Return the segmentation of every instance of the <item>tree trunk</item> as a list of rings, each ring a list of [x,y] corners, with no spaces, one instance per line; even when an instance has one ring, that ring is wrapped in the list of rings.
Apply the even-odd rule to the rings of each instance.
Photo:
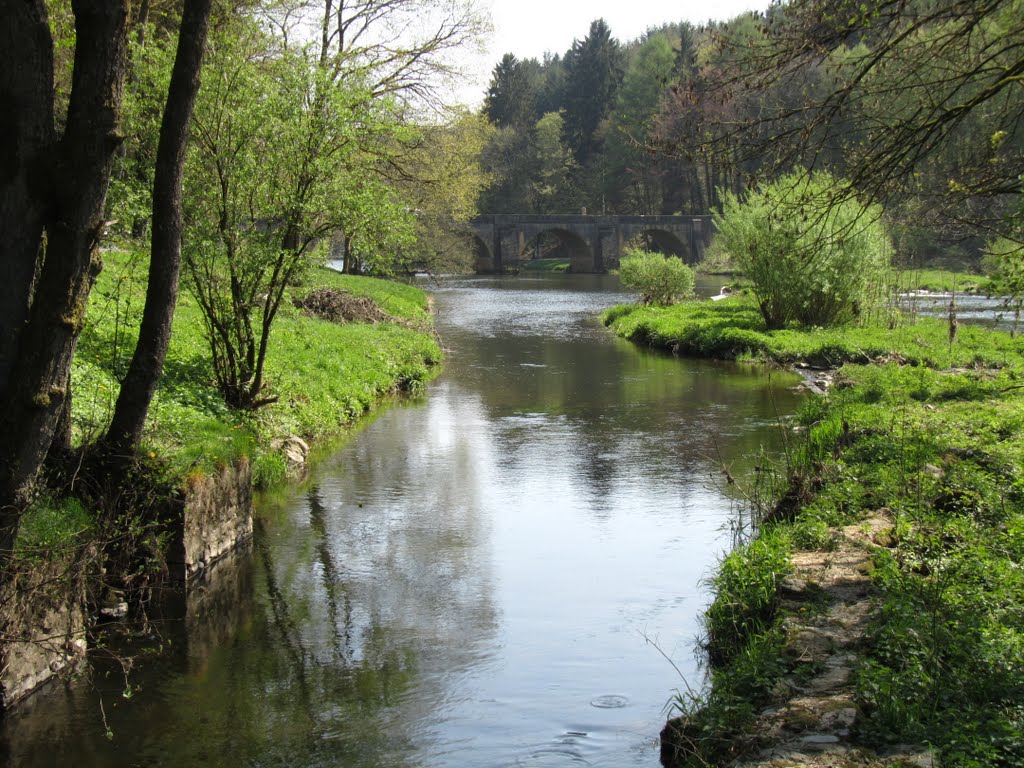
[[[45,3],[39,0],[31,3],[4,3],[0,16],[0,98],[4,106],[0,119],[0,230],[4,234],[0,241],[0,393],[7,391],[16,366],[22,331],[28,315],[46,213],[46,187],[51,176],[50,164],[56,138],[54,131],[54,73],[53,50]]]
[[[121,142],[120,127],[122,88],[126,67],[128,0],[100,2],[77,0],[73,2],[76,31],[74,72],[65,133],[52,155],[48,189],[28,189],[29,211],[40,205],[44,210],[45,246],[34,230],[35,242],[25,244],[35,254],[44,252],[25,322],[16,329],[14,364],[1,382],[0,401],[5,405],[0,417],[0,566],[13,547],[23,509],[49,446],[67,393],[68,375],[76,341],[84,320],[89,292],[102,263],[97,246],[103,227],[103,209],[115,151]],[[31,39],[19,43],[21,52],[37,62],[52,62],[52,40],[37,28],[46,18],[41,2],[4,4],[4,16],[18,16],[12,6],[29,15],[25,31],[33,33]],[[17,167],[32,146],[4,148]],[[48,102],[31,101],[24,107],[53,114],[52,85]],[[1,70],[22,72],[22,62],[10,62],[12,50],[6,49]],[[26,224],[5,219],[2,223],[5,238],[19,232]],[[23,115],[22,119],[42,124],[40,115]]]
[[[114,451],[126,454],[136,450],[141,439],[147,412],[162,372],[170,337],[179,284],[182,224],[181,187],[189,124],[199,83],[212,0],[185,0],[175,61],[162,122],[157,154],[152,200],[153,217],[150,261],[146,299],[137,345],[119,394],[114,413],[105,441]]]

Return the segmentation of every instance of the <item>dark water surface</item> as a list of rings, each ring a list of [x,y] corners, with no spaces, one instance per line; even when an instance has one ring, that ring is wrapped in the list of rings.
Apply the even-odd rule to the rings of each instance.
[[[669,655],[693,686],[701,683],[692,649],[706,592],[701,582],[729,543],[730,500],[717,480],[723,460],[740,476],[760,445],[778,442],[777,416],[792,413],[798,398],[790,375],[648,353],[614,338],[595,321],[599,309],[622,300],[614,278],[593,276],[453,280],[435,289],[439,329],[450,354],[447,369],[421,399],[390,407],[318,468],[309,482],[282,504],[265,506],[252,549],[222,564],[163,625],[164,654],[136,661],[128,699],[120,664],[101,658],[90,675],[46,689],[0,723],[0,764],[15,766],[607,766],[657,766],[657,737],[669,698],[684,684],[662,653]]]

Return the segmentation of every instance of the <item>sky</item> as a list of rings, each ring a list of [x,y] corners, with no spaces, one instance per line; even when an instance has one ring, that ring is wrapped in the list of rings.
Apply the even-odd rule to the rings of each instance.
[[[724,20],[752,10],[764,10],[769,5],[767,0],[663,0],[483,0],[481,6],[490,10],[494,31],[484,54],[472,57],[472,62],[467,68],[470,76],[460,89],[461,99],[476,107],[482,100],[494,66],[505,52],[512,52],[519,58],[541,58],[545,52],[564,53],[575,40],[585,38],[592,20],[604,18],[615,38],[624,43],[640,36],[649,28],[684,20],[697,24],[713,19]]]

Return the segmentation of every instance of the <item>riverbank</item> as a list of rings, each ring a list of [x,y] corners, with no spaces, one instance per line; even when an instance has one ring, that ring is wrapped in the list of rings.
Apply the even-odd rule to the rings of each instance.
[[[1024,391],[1020,341],[1003,334],[926,319],[893,328],[766,332],[747,301],[740,299],[655,310],[615,308],[604,315],[619,335],[686,354],[840,366],[827,397],[813,397],[798,415],[793,438],[781,467],[762,467],[748,493],[759,534],[725,558],[710,581],[716,595],[704,621],[710,685],[680,694],[662,740],[666,765],[913,765],[1010,766],[1024,763],[1024,490]]]
[[[276,402],[250,413],[229,410],[214,386],[214,376],[201,313],[193,297],[183,288],[178,303],[165,371],[152,406],[144,438],[145,454],[165,465],[174,477],[207,472],[247,454],[252,463],[256,485],[266,486],[282,479],[285,463],[274,441],[294,436],[313,442],[337,433],[375,406],[382,397],[397,391],[416,391],[444,358],[434,333],[425,292],[398,282],[341,274],[322,266],[308,271],[298,283],[290,286],[273,327],[266,365],[267,394],[278,398]],[[74,405],[72,423],[75,443],[86,442],[104,429],[117,395],[118,383],[132,353],[143,304],[148,260],[146,254],[112,250],[104,255],[105,266],[92,293],[87,321],[79,342],[73,372]],[[372,308],[352,322],[335,322],[298,307],[294,302],[325,289],[369,302]]]
[[[8,706],[59,669],[76,665],[85,651],[86,628],[95,622],[142,616],[154,589],[192,578],[252,533],[252,490],[272,487],[304,471],[310,446],[336,436],[393,393],[419,391],[444,357],[434,332],[426,294],[414,287],[389,281],[343,275],[317,267],[289,288],[272,331],[266,368],[267,391],[276,401],[252,413],[229,410],[216,388],[201,311],[186,290],[180,295],[164,375],[149,413],[140,460],[124,481],[113,482],[102,467],[95,473],[90,452],[73,451],[69,467],[54,467],[55,485],[69,490],[57,498],[42,498],[24,514],[13,567],[21,574],[14,595],[1,596],[4,608],[16,607],[0,616],[8,642],[0,649],[5,671],[0,683],[0,704]],[[72,444],[87,446],[102,434],[116,400],[119,383],[133,350],[144,300],[147,254],[114,250],[104,253],[104,267],[93,290],[72,370]],[[47,564],[44,584],[35,586],[41,563]]]

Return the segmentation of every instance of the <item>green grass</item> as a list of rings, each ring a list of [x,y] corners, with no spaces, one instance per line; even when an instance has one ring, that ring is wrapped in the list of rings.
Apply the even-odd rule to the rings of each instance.
[[[291,286],[272,331],[265,375],[271,392],[279,401],[250,415],[228,410],[216,388],[200,311],[186,289],[181,292],[164,374],[151,408],[144,438],[145,452],[155,460],[168,465],[173,475],[207,471],[247,455],[265,482],[280,475],[278,462],[265,457],[265,447],[273,437],[295,435],[314,440],[339,432],[393,391],[418,389],[443,357],[433,333],[426,295],[415,287],[395,282],[343,275],[326,268],[311,269],[299,285]],[[135,341],[143,303],[147,264],[145,254],[113,251],[104,254],[105,266],[92,292],[86,327],[81,335],[73,369],[73,425],[76,441],[88,441],[100,435],[108,420]],[[401,322],[372,325],[357,323],[340,325],[305,316],[290,300],[325,286],[372,298],[383,310]]]
[[[30,561],[36,558],[50,559],[71,552],[94,527],[93,517],[79,499],[72,497],[56,500],[43,496],[27,508],[21,520],[15,547],[15,551],[19,557]]]
[[[777,587],[792,548],[832,549],[836,530],[882,512],[894,520],[893,546],[876,553],[873,578],[879,590],[880,615],[862,642],[861,660],[854,677],[860,717],[854,739],[870,748],[902,743],[932,745],[945,766],[1024,766],[1024,409],[1024,345],[1006,333],[961,325],[951,343],[948,324],[940,319],[901,320],[891,328],[851,326],[825,329],[767,331],[751,298],[738,297],[718,302],[690,302],[663,309],[628,305],[607,309],[602,319],[621,337],[684,354],[785,364],[802,362],[839,368],[828,398],[810,397],[798,415],[801,438],[790,446],[784,466],[759,474],[785,480],[777,496],[761,499],[749,518],[765,521],[759,537],[728,555],[711,581],[714,599],[705,616],[710,687],[678,696],[672,728],[682,749],[677,765],[721,764],[737,757],[752,741],[749,729],[758,711],[786,700],[798,670],[784,652]],[[917,287],[948,288],[930,277]]]
[[[571,263],[570,259],[564,258],[543,258],[525,261],[521,263],[521,270],[526,271],[565,272],[571,268]]]
[[[891,282],[892,286],[901,292],[923,291],[947,293],[953,292],[962,293],[983,293],[990,279],[982,275],[938,269],[920,268],[894,269]]]
[[[828,526],[851,525],[883,509],[895,522],[892,547],[877,549],[872,577],[879,590],[880,613],[861,646],[861,660],[854,679],[861,716],[854,739],[871,748],[900,743],[933,745],[944,766],[1018,766],[1024,763],[1024,413],[1024,368],[1018,363],[998,371],[978,370],[953,373],[893,364],[844,366],[829,398],[811,398],[798,416],[805,435],[783,471],[805,494],[795,511],[768,526],[755,542],[766,540],[759,551],[749,544],[727,557],[712,582],[716,595],[705,617],[712,642],[717,634],[728,639],[712,653],[711,688],[699,697],[681,698],[676,705],[685,718],[674,726],[683,739],[694,739],[696,753],[683,757],[695,765],[734,756],[756,709],[774,704],[794,672],[779,646],[779,621],[770,590],[791,547],[829,548]]]
[[[767,330],[752,297],[738,296],[716,302],[702,301],[686,302],[664,308],[619,305],[605,311],[601,319],[618,335],[636,342],[673,351],[679,354],[726,359],[750,359],[781,364],[803,362],[832,368],[848,362],[865,362],[893,357],[907,364],[938,368],[983,366],[1000,367],[1016,364],[1024,350],[1024,339],[974,326],[961,325],[952,344],[949,340],[949,325],[944,319],[923,317],[911,322],[900,319],[893,327],[847,326],[832,328]]]

